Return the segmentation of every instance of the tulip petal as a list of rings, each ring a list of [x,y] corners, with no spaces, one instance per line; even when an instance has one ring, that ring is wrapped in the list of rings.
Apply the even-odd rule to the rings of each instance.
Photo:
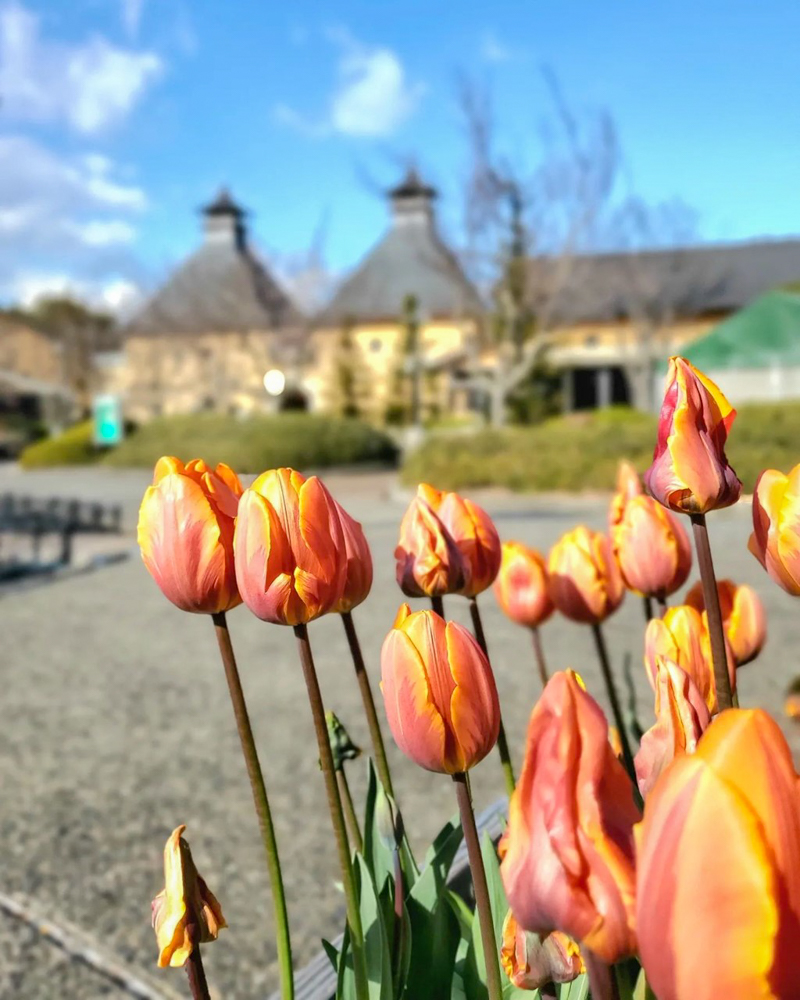
[[[461,762],[460,771],[470,767],[485,757],[496,744],[499,732],[500,708],[494,678],[486,658],[474,638],[465,629],[450,621],[446,627],[447,658],[455,685],[450,701],[450,721],[455,734]]]

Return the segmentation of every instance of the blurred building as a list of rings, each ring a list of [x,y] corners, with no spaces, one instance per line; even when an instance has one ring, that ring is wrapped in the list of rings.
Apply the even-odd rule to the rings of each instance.
[[[391,219],[386,232],[339,288],[329,305],[313,320],[309,343],[310,362],[303,380],[315,408],[345,412],[355,410],[375,420],[420,419],[466,408],[470,400],[450,374],[478,351],[485,305],[437,228],[434,205],[438,192],[423,182],[412,168],[399,185],[387,192]]]
[[[5,424],[4,418],[11,416],[33,422],[40,422],[53,426],[63,425],[71,419],[75,412],[75,397],[65,383],[62,345],[54,336],[12,315],[0,316],[0,424]]]
[[[659,394],[661,364],[669,355],[687,350],[688,346],[767,291],[800,282],[800,240],[792,239],[580,256],[570,260],[533,259],[529,262],[527,286],[528,305],[545,334],[547,363],[562,374],[562,397],[565,410],[601,407],[615,403],[628,403],[649,409]],[[760,368],[756,381],[766,376]],[[782,363],[776,354],[771,364]]]
[[[305,319],[249,245],[244,211],[223,188],[212,202],[203,208],[203,242],[123,328],[124,359],[112,386],[123,395],[127,417],[139,421],[158,415],[209,410],[243,414],[268,406],[269,400],[264,384],[265,374],[276,369],[284,374],[283,403],[304,405],[299,386],[299,370]]]

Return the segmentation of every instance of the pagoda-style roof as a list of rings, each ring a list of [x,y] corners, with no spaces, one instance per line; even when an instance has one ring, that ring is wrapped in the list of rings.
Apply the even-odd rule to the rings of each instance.
[[[404,301],[409,294],[416,297],[420,318],[450,318],[479,315],[484,309],[479,294],[464,272],[454,253],[446,245],[438,233],[433,208],[436,190],[423,183],[415,170],[411,168],[399,185],[388,192],[392,210],[392,222],[389,229],[340,287],[330,303],[315,319],[316,328],[337,327],[347,322],[396,321],[402,314]]]
[[[201,247],[180,266],[123,328],[124,335],[168,335],[174,333],[241,332],[251,330],[275,330],[297,327],[304,323],[303,316],[248,244],[244,222],[245,210],[238,205],[224,187],[214,200],[201,210],[205,220],[205,239]]]

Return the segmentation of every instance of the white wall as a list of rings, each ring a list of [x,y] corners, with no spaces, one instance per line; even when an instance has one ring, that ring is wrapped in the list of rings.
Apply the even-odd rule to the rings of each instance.
[[[703,370],[705,374],[717,384],[733,406],[746,402],[770,402],[786,400],[800,400],[800,366],[781,367],[777,364],[771,368]],[[661,399],[664,389],[665,375],[660,373],[656,377],[656,399]]]

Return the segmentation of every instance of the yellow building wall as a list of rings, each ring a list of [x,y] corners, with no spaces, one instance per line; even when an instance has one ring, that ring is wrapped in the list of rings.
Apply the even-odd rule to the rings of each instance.
[[[63,368],[60,347],[52,338],[41,332],[23,324],[3,321],[0,325],[0,368],[28,377],[54,384],[63,384]]]

